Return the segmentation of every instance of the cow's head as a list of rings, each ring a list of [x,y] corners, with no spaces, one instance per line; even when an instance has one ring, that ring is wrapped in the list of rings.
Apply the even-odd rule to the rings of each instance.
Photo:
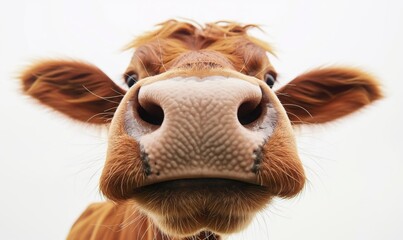
[[[191,236],[205,230],[220,234],[228,234],[244,228],[256,213],[267,205],[273,197],[291,198],[303,189],[305,181],[304,171],[296,148],[292,126],[300,124],[324,123],[349,114],[381,97],[378,85],[370,76],[356,69],[344,68],[321,68],[302,74],[277,91],[273,91],[277,74],[266,54],[272,50],[267,44],[248,35],[247,30],[255,26],[229,23],[217,23],[199,27],[188,23],[168,21],[157,30],[138,37],[129,47],[136,50],[124,76],[129,89],[125,90],[119,87],[99,69],[86,63],[74,61],[47,61],[39,63],[24,72],[22,79],[24,91],[41,102],[77,120],[95,124],[110,124],[109,144],[105,166],[101,177],[100,186],[103,193],[110,199],[118,202],[130,199],[134,200],[142,211],[164,232],[173,236]]]

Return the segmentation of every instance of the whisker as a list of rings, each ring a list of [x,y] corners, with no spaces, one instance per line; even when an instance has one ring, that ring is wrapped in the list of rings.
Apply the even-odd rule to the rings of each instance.
[[[297,107],[303,110],[312,118],[313,118],[312,114],[305,108],[299,105],[295,104],[291,104],[287,103],[288,104],[281,104],[284,106],[292,106]]]
[[[113,107],[103,110],[105,111],[103,112],[106,112],[111,110],[115,110],[119,107],[117,106]]]
[[[102,112],[104,113],[99,113],[95,114],[89,118],[84,122],[89,123],[90,123],[91,120],[97,117],[102,116],[112,116],[113,118],[114,112]],[[110,119],[106,119],[104,120],[108,120]]]
[[[149,77],[151,76],[147,70],[147,69],[144,63],[140,57],[135,53],[134,52],[134,56],[138,58],[142,65],[147,74],[148,78]]]
[[[118,95],[115,96],[117,97],[124,97],[124,94],[112,88],[109,88],[114,92],[118,94]]]
[[[82,85],[83,88],[90,93],[95,96],[99,98],[112,103],[119,104],[119,102],[114,101],[107,99],[111,97],[104,97],[97,94],[90,90],[84,85]]]
[[[308,124],[308,122],[304,121],[297,115],[291,112],[287,111],[286,110],[287,115],[289,114],[297,118],[299,121],[292,121],[290,122],[295,123]]]
[[[160,61],[162,65],[163,69],[164,67],[165,73],[167,70],[164,64],[162,56],[162,51],[160,42],[160,38],[158,38],[157,41],[158,41],[159,53],[160,57]]]
[[[244,61],[244,63],[242,67],[239,71],[240,72],[244,71],[243,70],[249,62],[252,57],[252,55],[248,55],[250,56],[245,60],[247,61]]]

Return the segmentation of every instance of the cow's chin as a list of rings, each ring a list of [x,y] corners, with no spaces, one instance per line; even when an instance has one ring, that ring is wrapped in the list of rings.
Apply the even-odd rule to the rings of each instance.
[[[180,237],[187,237],[196,235],[203,231],[209,231],[218,234],[228,234],[237,232],[243,229],[249,224],[255,213],[263,208],[268,204],[272,197],[268,188],[248,183],[225,179],[182,179],[158,183],[135,189],[133,196],[134,199],[144,211],[163,232],[171,236]]]

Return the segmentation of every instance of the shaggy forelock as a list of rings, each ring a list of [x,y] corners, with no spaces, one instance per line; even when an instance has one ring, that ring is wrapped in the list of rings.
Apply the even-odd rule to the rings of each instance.
[[[166,71],[175,59],[179,59],[180,55],[189,51],[206,50],[215,51],[220,53],[232,63],[234,69],[252,75],[259,72],[269,65],[261,62],[262,58],[266,58],[266,53],[274,54],[273,49],[269,44],[258,39],[248,34],[249,29],[260,29],[258,25],[251,24],[243,25],[235,22],[223,21],[209,23],[204,26],[196,23],[183,22],[179,22],[175,20],[170,20],[157,25],[158,29],[146,33],[136,38],[127,45],[126,49],[131,49],[135,50],[135,58],[140,58],[144,68],[157,74]]]

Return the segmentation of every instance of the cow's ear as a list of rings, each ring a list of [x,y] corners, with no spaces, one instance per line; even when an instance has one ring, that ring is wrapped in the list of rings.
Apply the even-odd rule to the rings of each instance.
[[[98,124],[104,124],[109,122],[123,96],[126,92],[118,86],[105,74],[101,70],[94,66],[83,62],[62,60],[55,61],[42,61],[30,67],[22,73],[20,77],[23,91],[43,104],[48,106],[74,119],[84,122]]]
[[[277,96],[287,112],[289,118],[293,124],[300,124],[325,123],[339,118],[349,114],[361,108],[382,97],[380,86],[376,80],[368,74],[357,69],[349,68],[328,67],[313,70],[299,76],[283,87],[276,92]]]

